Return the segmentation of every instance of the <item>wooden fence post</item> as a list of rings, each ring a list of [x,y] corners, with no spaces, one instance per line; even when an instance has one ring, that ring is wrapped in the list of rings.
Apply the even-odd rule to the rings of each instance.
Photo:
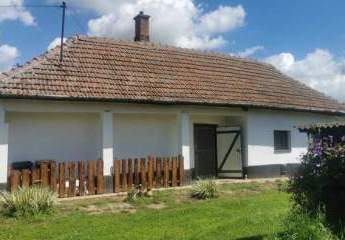
[[[172,187],[176,187],[177,185],[177,161],[176,157],[172,157],[172,177],[171,181],[172,183]]]
[[[104,182],[103,165],[103,160],[99,160],[101,159],[97,160],[97,194],[103,194],[104,192]]]
[[[41,162],[39,166],[40,167],[40,171],[41,183],[43,187],[45,187],[49,186],[49,178],[48,169],[49,171],[48,166],[48,162]]]
[[[147,171],[148,174],[146,175],[148,176],[147,187],[148,189],[152,189],[153,185],[153,164],[152,157],[149,156],[147,159],[148,159],[147,168],[148,168]]]
[[[133,187],[133,163],[132,159],[129,159],[128,162],[128,188],[130,191]]]
[[[94,160],[89,160],[87,163],[87,169],[88,177],[87,175],[88,190],[88,194],[90,195],[94,195],[95,193],[95,171],[96,165]]]
[[[183,182],[184,180],[184,160],[182,155],[180,155],[178,156],[179,164],[179,186],[181,186],[185,183]]]
[[[161,158],[157,158],[156,161],[156,187],[164,186],[163,185],[163,181],[161,167]]]
[[[140,184],[140,163],[139,159],[136,158],[134,161],[134,182],[135,188],[139,186],[138,185]]]
[[[121,160],[115,160],[114,163],[114,192],[117,193],[121,191],[120,180],[121,164]]]
[[[17,190],[18,190],[18,189],[20,185],[20,171],[16,170],[11,170],[10,177],[10,188],[11,192],[13,192]]]
[[[163,184],[166,189],[168,187],[169,179],[169,158],[164,158],[163,163],[163,179],[164,177]]]
[[[56,192],[57,190],[57,166],[55,161],[52,161],[50,164],[50,187],[53,192]]]
[[[145,158],[141,158],[140,163],[140,170],[141,174],[140,172],[141,184],[143,190],[146,186],[146,162]]]
[[[59,180],[58,178],[59,186],[59,197],[64,197],[65,195],[65,164],[64,162],[60,162],[59,165]]]
[[[22,176],[22,185],[21,183],[22,188],[26,188],[30,186],[30,178],[31,178],[30,174],[30,170],[26,169],[24,169],[21,174]]]
[[[79,161],[78,164],[79,183],[79,188],[78,186],[79,192],[79,196],[83,196],[85,193],[85,182],[84,184],[85,179],[84,175],[85,171],[85,166],[83,161]]]
[[[122,159],[122,170],[121,174],[122,178],[121,177],[122,181],[122,191],[125,192],[127,191],[127,170],[128,168],[127,161],[126,159]]]
[[[69,183],[69,187],[68,196],[71,197],[75,196],[76,190],[76,164],[74,162],[70,162],[68,165],[69,179],[68,178]]]

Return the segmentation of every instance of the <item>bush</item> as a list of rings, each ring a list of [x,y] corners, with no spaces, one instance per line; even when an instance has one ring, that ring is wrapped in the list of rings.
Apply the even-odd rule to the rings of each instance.
[[[322,221],[322,218],[318,217],[312,218],[307,214],[305,214],[294,211],[285,219],[283,223],[286,230],[283,232],[275,235],[272,239],[277,240],[336,240],[337,238],[333,236],[331,232],[325,227]]]
[[[47,188],[39,187],[32,187],[28,188],[21,188],[14,192],[10,193],[4,192],[0,194],[2,206],[4,210],[6,215],[13,216],[23,216],[25,217],[40,214],[50,213],[53,209],[56,204],[56,197],[54,193]]]
[[[296,208],[301,208],[308,214],[314,218],[320,212],[326,215],[327,223],[337,232],[342,231],[342,226],[344,226],[345,220],[345,148],[343,143],[333,144],[332,143],[331,139],[322,139],[322,141],[317,142],[312,146],[310,148],[308,152],[303,158],[301,166],[297,174],[291,180],[290,185],[290,189]]]
[[[193,184],[191,192],[192,197],[199,199],[209,199],[213,198],[217,196],[217,189],[216,182],[212,179],[199,179]]]

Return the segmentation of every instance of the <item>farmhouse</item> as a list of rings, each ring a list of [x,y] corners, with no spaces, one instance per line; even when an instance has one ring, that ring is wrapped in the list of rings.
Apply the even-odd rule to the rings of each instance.
[[[135,19],[135,41],[123,41],[106,38],[83,36],[72,37],[64,44],[63,58],[60,62],[60,47],[51,50],[25,64],[0,75],[0,183],[6,183],[9,168],[16,162],[41,160],[46,159],[69,161],[97,159],[104,159],[104,175],[111,175],[112,159],[134,158],[148,156],[183,156],[185,173],[195,176],[239,177],[272,177],[290,173],[308,147],[306,133],[300,133],[294,126],[338,121],[345,113],[345,107],[336,101],[277,71],[273,66],[256,61],[226,55],[159,45],[149,42],[149,17],[141,12]]]

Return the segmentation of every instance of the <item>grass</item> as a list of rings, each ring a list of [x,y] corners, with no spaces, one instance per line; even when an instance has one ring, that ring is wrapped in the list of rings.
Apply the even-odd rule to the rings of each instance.
[[[191,198],[187,190],[155,192],[153,197],[140,199],[132,204],[124,203],[122,198],[104,198],[62,202],[57,213],[52,216],[42,216],[32,219],[13,219],[0,217],[0,239],[38,240],[43,239],[71,240],[86,239],[98,240],[123,239],[155,239],[202,240],[211,239],[258,240],[265,239],[273,233],[283,231],[282,222],[289,208],[289,195],[278,190],[277,184],[273,183],[265,184],[251,183],[249,184],[227,184],[219,187],[219,197],[209,200],[196,200]]]

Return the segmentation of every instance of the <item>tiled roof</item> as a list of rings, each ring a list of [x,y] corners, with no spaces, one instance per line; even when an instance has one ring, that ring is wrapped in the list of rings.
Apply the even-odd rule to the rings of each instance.
[[[277,71],[273,66],[255,61],[226,55],[157,45],[151,43],[120,41],[104,38],[81,36],[76,36],[65,42],[63,63],[59,63],[59,47],[52,50],[36,58],[23,66],[0,75],[0,97],[26,98],[61,99],[91,101],[109,101],[190,104],[201,104],[227,106],[236,106],[255,107],[336,113],[345,113],[344,106],[336,101]]]

